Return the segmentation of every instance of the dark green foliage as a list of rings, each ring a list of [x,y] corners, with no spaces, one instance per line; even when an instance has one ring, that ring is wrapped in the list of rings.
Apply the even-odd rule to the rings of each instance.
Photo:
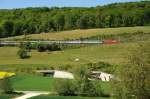
[[[21,47],[18,51],[18,53],[17,53],[20,58],[23,59],[30,57],[29,56],[26,49],[22,48]]]
[[[48,50],[49,51],[57,51],[61,50],[60,45],[56,44],[57,43],[49,44],[44,44],[40,43],[42,44],[37,44],[37,49],[39,52],[43,52]]]
[[[101,88],[100,81],[96,82],[98,81],[95,81],[89,80],[90,76],[90,71],[87,67],[83,66],[79,67],[75,70],[75,72],[76,84],[78,85],[77,88],[77,94],[81,96],[92,96],[90,97],[98,96],[102,96],[104,95],[102,90]]]
[[[23,22],[17,22],[13,24],[15,25],[14,26],[12,35],[14,36],[21,35],[22,34],[24,29],[24,25]]]
[[[50,51],[57,51],[61,50],[60,45],[59,45],[55,43],[51,44],[48,44],[47,46],[47,50]]]
[[[65,80],[61,79],[62,80],[58,80],[55,84],[54,88],[56,92],[60,95],[65,96],[75,96],[76,94],[76,86],[74,82],[74,81],[69,80]]]
[[[43,52],[47,50],[47,45],[45,44],[38,44],[37,49],[39,52]]]
[[[8,37],[6,36],[12,36],[13,28],[14,23],[11,21],[4,21],[2,24],[2,31],[3,29],[2,34],[3,34],[2,37],[6,37],[4,36]]]
[[[61,8],[55,8],[57,7],[51,8],[44,8],[46,7],[40,8],[32,8],[20,9],[4,10],[0,10],[0,37],[6,37],[20,35],[25,34],[31,34],[44,32],[46,33],[52,31],[60,31],[64,30],[81,29],[93,28],[114,27],[135,26],[137,26],[150,25],[150,2],[148,1],[139,2],[121,3],[117,3],[104,6],[100,6],[89,8],[80,8],[82,7],[76,8],[67,7]]]

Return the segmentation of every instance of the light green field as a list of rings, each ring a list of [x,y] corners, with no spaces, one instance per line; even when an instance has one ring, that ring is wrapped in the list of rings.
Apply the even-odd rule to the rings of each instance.
[[[115,34],[128,33],[134,33],[140,31],[144,32],[145,33],[149,33],[150,31],[150,26],[142,26],[144,27],[140,26],[142,27],[128,27],[114,28],[110,28],[94,29],[78,30],[66,31],[60,32],[48,33],[34,34],[28,35],[29,39],[36,39],[51,40],[57,40],[72,39],[77,39],[90,37],[94,36],[105,35]],[[3,40],[16,39],[21,39],[25,37],[23,36],[19,36],[15,37],[6,38]]]
[[[104,61],[113,64],[121,64],[125,61],[125,57],[128,53],[129,50],[136,47],[137,43],[121,43],[123,44],[111,45],[97,45],[85,47],[78,49],[71,49],[62,51],[50,52],[41,52],[34,51],[30,52],[31,57],[28,59],[19,59],[19,57],[17,55],[18,48],[14,47],[0,47],[0,65],[12,65],[13,68],[13,65],[20,64],[20,66],[21,68],[21,65],[30,64],[45,64],[51,66],[71,65],[79,65],[91,62],[95,62]],[[74,60],[77,58],[81,59],[77,62]],[[19,69],[19,66],[18,67]]]
[[[53,89],[54,81],[56,79],[49,77],[45,77],[37,75],[29,74],[19,74],[11,78],[11,81],[14,89],[17,90],[28,91],[26,90],[31,91],[51,91]]]

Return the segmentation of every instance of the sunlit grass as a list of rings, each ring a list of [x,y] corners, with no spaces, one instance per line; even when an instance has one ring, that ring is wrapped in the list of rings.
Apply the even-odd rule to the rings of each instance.
[[[142,27],[125,27],[115,28],[111,28],[91,29],[79,30],[65,31],[59,32],[45,33],[37,34],[33,34],[26,36],[30,39],[36,39],[51,40],[58,40],[73,39],[77,39],[90,37],[94,36],[105,35],[115,34],[128,33],[134,33],[140,31],[144,32],[145,33],[149,33],[150,31],[150,27],[148,26],[142,26],[144,27],[140,26]],[[5,40],[8,39],[21,39],[25,37],[23,36],[17,36],[15,37],[5,38]]]

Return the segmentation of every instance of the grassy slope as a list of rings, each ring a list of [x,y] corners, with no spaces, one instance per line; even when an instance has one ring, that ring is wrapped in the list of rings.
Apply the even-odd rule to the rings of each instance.
[[[34,66],[37,67],[48,66],[46,65],[53,66],[59,66],[67,64],[69,64],[72,66],[77,66],[85,63],[92,62],[104,61],[108,62],[112,64],[122,64],[125,60],[124,56],[125,57],[128,53],[128,49],[129,50],[136,47],[137,43],[121,43],[123,44],[113,45],[98,45],[90,46],[78,49],[71,49],[63,51],[57,52],[46,52],[40,53],[36,51],[33,51],[30,53],[32,57],[29,59],[22,60],[18,58],[17,53],[18,48],[14,47],[0,47],[0,67],[9,68],[13,67],[11,68],[17,67],[17,69],[19,68],[26,67],[33,68]],[[150,32],[150,31],[149,27],[138,27],[140,28],[134,27],[136,28],[123,28],[109,29],[105,29],[99,30],[101,29],[82,30],[68,31],[68,32],[52,34],[38,34],[44,37],[43,35],[49,35],[46,37],[51,37],[55,39],[62,39],[70,37],[71,38],[77,38],[89,36],[100,35],[104,33],[109,34],[121,33],[130,31],[131,33],[137,31],[141,31]],[[24,75],[20,74],[13,78],[12,79],[14,88],[18,90],[48,90],[52,89],[52,87],[51,83],[53,83],[53,79],[49,78],[45,78],[34,75]],[[78,62],[74,62],[75,58],[79,58],[81,60]],[[52,97],[46,96],[45,95],[44,99],[48,98],[49,99]],[[58,97],[54,97],[51,99],[58,99]],[[60,98],[64,99],[64,96]],[[37,34],[33,35],[36,37]],[[105,86],[105,85],[106,84],[102,85]],[[87,99],[89,98],[84,98]]]
[[[67,31],[50,33],[34,34],[27,36],[31,39],[37,39],[52,40],[57,40],[72,39],[76,39],[85,38],[93,36],[104,35],[116,34],[127,33],[133,33],[138,31],[142,31],[146,33],[150,32],[150,26],[144,26],[142,27],[128,27],[114,28],[110,28],[94,29],[78,30]],[[5,38],[5,40],[8,39],[21,39],[25,37],[23,36],[19,36],[15,37]]]
[[[12,64],[13,67],[13,64],[47,64],[51,66],[55,66],[68,64],[73,65],[78,65],[86,63],[91,62],[105,61],[114,64],[119,64],[123,62],[124,60],[125,55],[127,55],[129,49],[131,49],[135,47],[136,45],[136,43],[122,43],[124,44],[112,45],[97,45],[85,47],[78,49],[72,49],[63,51],[55,52],[42,52],[42,53],[35,51],[33,51],[29,54],[31,54],[31,58],[27,59],[19,59],[18,55],[17,57],[17,52],[18,48],[14,47],[0,47],[0,65]],[[78,58],[81,60],[78,62],[73,61],[77,58]]]

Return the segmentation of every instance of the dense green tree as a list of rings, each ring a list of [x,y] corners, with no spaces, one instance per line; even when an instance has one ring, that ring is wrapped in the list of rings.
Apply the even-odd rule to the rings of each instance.
[[[23,23],[21,22],[16,22],[14,25],[13,32],[12,36],[13,34],[14,36],[17,35],[21,35],[23,32]]]
[[[13,27],[14,23],[11,21],[4,21],[2,25],[3,32],[6,33],[3,35],[7,36],[11,36],[13,32]]]
[[[76,19],[74,15],[72,14],[69,14],[65,15],[65,22],[64,29],[67,30],[74,29],[76,26],[75,27],[76,23]]]
[[[64,15],[60,14],[58,14],[54,16],[54,23],[57,31],[63,30],[64,28],[65,21],[64,20]]]
[[[88,28],[88,25],[86,15],[85,15],[81,17],[77,20],[77,27],[80,29],[84,29]]]
[[[3,29],[0,27],[0,38],[4,37]]]

